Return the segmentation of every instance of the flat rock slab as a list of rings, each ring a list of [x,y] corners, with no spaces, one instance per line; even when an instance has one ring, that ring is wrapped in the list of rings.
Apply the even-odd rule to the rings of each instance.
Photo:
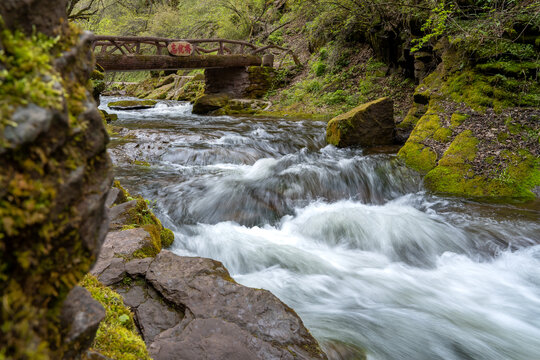
[[[209,359],[216,360],[269,359],[326,359],[317,342],[307,330],[296,313],[268,291],[246,287],[235,282],[221,263],[210,259],[179,256],[163,249],[155,258],[135,259],[126,262],[125,258],[146,244],[150,236],[144,229],[137,228],[123,231],[116,231],[108,234],[97,262],[91,272],[104,284],[113,286],[124,299],[125,304],[133,310],[137,324],[154,360],[175,359],[186,360]]]
[[[124,265],[123,261],[118,261],[130,256],[136,251],[141,249],[151,241],[151,236],[147,231],[141,228],[136,228],[127,230],[110,232],[107,236],[101,250],[97,261],[91,271],[91,273],[99,278],[103,274],[108,270],[111,270],[112,267],[117,268],[117,271],[124,271]]]
[[[109,108],[115,110],[137,110],[153,108],[157,103],[157,101],[149,100],[127,100],[123,101],[111,102],[108,105]]]
[[[326,359],[316,341],[307,330],[296,313],[268,291],[246,287],[235,282],[220,262],[202,258],[180,257],[168,251],[162,251],[150,265],[146,278],[153,287],[170,302],[188,309],[195,319],[218,319],[224,324],[232,324],[239,329],[233,332],[223,331],[222,341],[231,344],[235,343],[236,352],[241,344],[265,343],[273,349],[256,352],[260,346],[250,347],[244,346],[242,354],[251,359],[287,358],[291,355],[298,359]],[[165,353],[158,337],[155,346],[155,359],[170,359]],[[204,340],[214,343],[218,334],[207,333],[208,339]],[[218,359],[240,359],[222,353]],[[231,341],[230,336],[235,336],[235,342]],[[218,356],[217,352],[208,358]],[[182,336],[176,340],[182,341]]]

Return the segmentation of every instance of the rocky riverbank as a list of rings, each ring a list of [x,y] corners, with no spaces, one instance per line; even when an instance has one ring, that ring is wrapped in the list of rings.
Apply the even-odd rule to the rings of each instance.
[[[148,348],[149,356],[154,359],[229,359],[234,353],[234,359],[326,359],[316,341],[309,333],[296,313],[268,291],[248,288],[235,282],[220,262],[202,258],[182,257],[164,249],[172,243],[171,231],[163,228],[143,199],[134,199],[117,183],[110,193],[107,202],[111,219],[110,231],[105,240],[97,262],[83,284],[93,292],[93,296],[107,306],[102,294],[111,290],[96,288],[96,280],[112,289],[133,313],[126,313],[125,324],[118,324],[115,333],[127,332],[127,336],[120,337],[113,343],[103,342],[104,333],[111,333],[110,325],[106,323],[101,325],[91,351],[115,358],[127,342],[134,342],[132,318],[137,329]],[[124,359],[146,351],[139,346],[124,354]],[[116,311],[116,316],[122,316],[123,311]]]

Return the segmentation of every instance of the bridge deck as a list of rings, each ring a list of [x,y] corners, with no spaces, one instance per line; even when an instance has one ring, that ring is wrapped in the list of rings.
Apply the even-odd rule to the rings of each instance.
[[[252,66],[260,66],[262,63],[262,57],[254,55],[242,55],[238,54],[226,55],[195,55],[187,57],[175,57],[167,55],[102,55],[98,53],[96,56],[96,62],[108,72],[120,71],[157,70],[199,69],[203,68],[207,69],[216,68],[226,68]]]

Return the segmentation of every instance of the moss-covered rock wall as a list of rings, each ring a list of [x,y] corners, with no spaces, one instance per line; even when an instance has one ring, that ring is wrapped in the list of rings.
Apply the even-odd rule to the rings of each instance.
[[[435,71],[425,78],[414,93],[414,103],[405,119],[398,127],[403,131],[412,131],[408,140],[398,155],[406,164],[424,174],[426,187],[436,192],[467,197],[520,201],[532,200],[538,196],[540,187],[540,87],[538,81],[540,62],[523,52],[523,59],[500,52],[491,58],[473,59],[456,45],[444,40],[438,45],[442,52],[442,62]],[[531,54],[539,50],[539,44],[531,45],[524,44],[524,49],[530,49]]]
[[[63,301],[69,292],[89,270],[96,257],[108,227],[108,221],[104,205],[111,182],[110,163],[106,150],[107,137],[100,115],[92,98],[90,77],[94,68],[88,35],[73,27],[66,26],[65,2],[34,1],[2,1],[0,12],[5,20],[0,19],[0,313],[0,359],[61,359],[65,350],[65,343],[62,339],[69,330],[61,326],[60,317]],[[33,28],[31,20],[40,18]],[[30,8],[39,14],[27,14]]]

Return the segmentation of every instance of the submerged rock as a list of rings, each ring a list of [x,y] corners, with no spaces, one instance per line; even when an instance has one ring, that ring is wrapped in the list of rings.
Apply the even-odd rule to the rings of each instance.
[[[158,101],[148,100],[126,100],[122,101],[112,102],[108,104],[108,108],[115,110],[136,110],[154,108]]]
[[[393,115],[393,101],[386,97],[362,105],[353,109],[352,110],[333,119],[328,124],[326,138],[328,143],[340,147],[355,146],[353,145],[366,146],[389,145],[395,142],[394,135],[395,131],[395,127]]]

